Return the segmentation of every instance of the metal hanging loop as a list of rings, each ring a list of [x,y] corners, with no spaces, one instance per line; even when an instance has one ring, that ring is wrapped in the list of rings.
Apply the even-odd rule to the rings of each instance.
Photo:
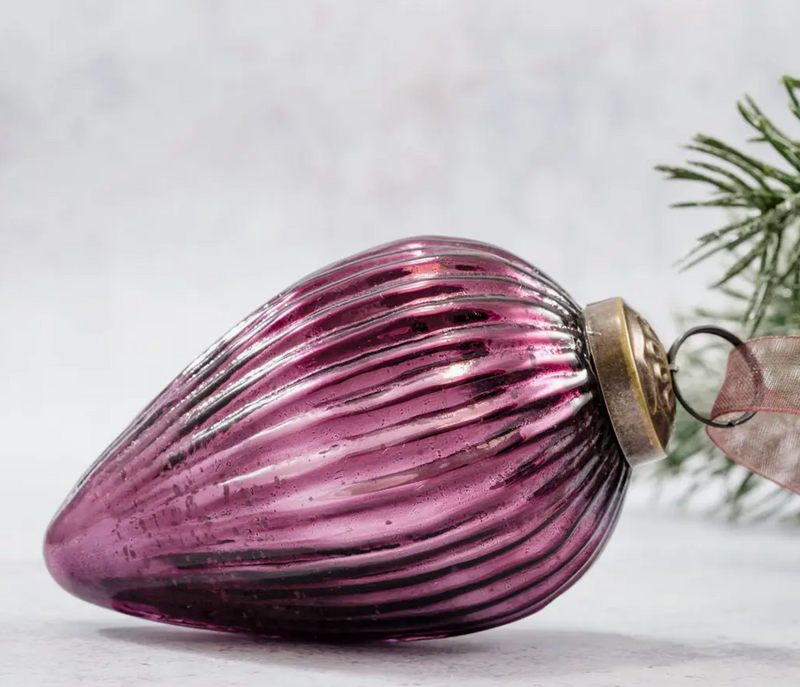
[[[690,337],[700,334],[709,334],[717,336],[737,347],[744,345],[744,341],[734,334],[722,328],[709,325],[704,325],[689,329],[674,342],[668,351],[667,356],[675,397],[690,415],[705,425],[718,428],[732,428],[743,424],[753,418],[757,414],[753,411],[744,414],[737,418],[724,422],[718,422],[697,412],[684,398],[678,386],[676,376],[679,370],[676,360],[680,348]]]

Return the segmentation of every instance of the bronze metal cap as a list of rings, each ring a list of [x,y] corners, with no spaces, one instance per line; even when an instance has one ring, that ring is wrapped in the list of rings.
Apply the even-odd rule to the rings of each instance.
[[[647,322],[619,297],[587,305],[584,314],[586,331],[594,367],[617,439],[627,460],[633,467],[664,458],[674,420],[676,405],[666,353],[662,344]]]

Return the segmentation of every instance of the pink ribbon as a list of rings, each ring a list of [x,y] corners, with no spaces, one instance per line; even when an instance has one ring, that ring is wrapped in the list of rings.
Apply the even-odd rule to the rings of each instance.
[[[712,442],[733,460],[753,472],[785,488],[800,494],[800,337],[776,336],[755,339],[733,349],[730,355],[724,381],[711,413],[711,419],[718,422],[732,421],[748,411],[757,413],[749,420],[735,427],[708,427],[707,432]]]

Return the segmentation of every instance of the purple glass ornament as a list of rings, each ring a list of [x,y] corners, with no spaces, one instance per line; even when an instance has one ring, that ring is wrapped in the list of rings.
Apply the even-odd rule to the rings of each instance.
[[[45,556],[52,575],[66,590],[87,601],[143,618],[192,627],[289,637],[347,639],[412,639],[464,634],[507,623],[540,609],[572,585],[594,561],[614,528],[629,478],[629,467],[617,444],[590,362],[580,309],[550,278],[512,254],[479,242],[427,236],[385,245],[311,275],[254,312],[183,371],[134,421],[86,473],[57,514],[46,535]]]

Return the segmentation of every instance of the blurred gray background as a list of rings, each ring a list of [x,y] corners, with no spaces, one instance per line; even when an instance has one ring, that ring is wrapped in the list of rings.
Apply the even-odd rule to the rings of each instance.
[[[26,556],[37,556],[46,523],[80,474],[130,420],[184,365],[243,316],[303,274],[358,250],[402,236],[435,232],[487,240],[518,253],[558,279],[581,303],[621,294],[650,319],[666,340],[676,334],[672,314],[706,299],[707,270],[679,274],[673,265],[718,218],[700,212],[669,210],[668,203],[701,191],[667,184],[652,169],[656,163],[683,161],[679,146],[700,130],[739,143],[746,134],[733,105],[747,91],[780,123],[787,111],[778,78],[800,70],[800,3],[783,0],[444,1],[162,2],[16,2],[0,3],[0,546]]]

